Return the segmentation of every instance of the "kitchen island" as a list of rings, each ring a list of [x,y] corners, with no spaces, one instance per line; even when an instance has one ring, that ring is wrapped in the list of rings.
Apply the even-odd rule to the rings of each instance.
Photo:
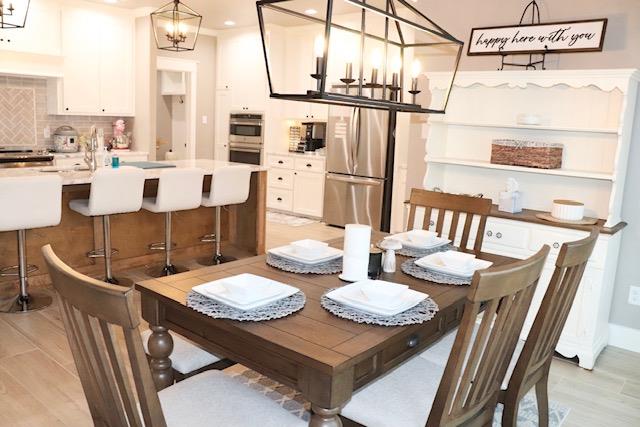
[[[88,258],[86,253],[103,247],[101,217],[86,217],[69,209],[69,201],[75,199],[88,199],[92,175],[89,171],[70,169],[59,171],[54,168],[21,168],[15,169],[0,169],[0,178],[58,173],[63,179],[62,200],[62,218],[59,226],[27,230],[27,262],[40,268],[29,276],[29,285],[35,287],[50,283],[40,251],[41,246],[49,243],[62,260],[75,269],[86,274],[100,274],[104,268],[102,258]],[[222,237],[223,253],[240,258],[263,254],[265,249],[266,185],[266,167],[249,165],[252,170],[249,199],[243,204],[231,206],[222,210]],[[112,258],[114,271],[160,263],[164,260],[164,252],[149,250],[149,244],[164,241],[164,215],[141,210],[135,213],[115,215],[111,217],[112,246],[120,252]],[[214,208],[201,207],[193,210],[175,212],[173,216],[173,254],[176,259],[195,259],[214,255],[213,243],[201,243],[200,237],[214,232]],[[212,173],[217,168],[238,164],[221,161],[199,159],[189,160],[163,161],[158,163],[172,164],[179,168],[196,167],[205,169],[204,192],[209,191]],[[0,232],[0,267],[17,264],[17,240],[15,232]],[[154,197],[157,191],[158,178],[164,169],[146,169],[145,197]],[[2,294],[14,288],[15,276],[0,277],[0,290]]]

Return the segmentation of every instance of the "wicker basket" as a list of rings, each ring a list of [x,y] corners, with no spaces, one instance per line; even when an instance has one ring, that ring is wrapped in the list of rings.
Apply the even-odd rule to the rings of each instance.
[[[491,164],[497,164],[521,166],[546,169],[557,169],[562,167],[562,161],[563,145],[555,143],[546,143],[522,140],[502,139],[497,139],[492,141],[491,157]]]

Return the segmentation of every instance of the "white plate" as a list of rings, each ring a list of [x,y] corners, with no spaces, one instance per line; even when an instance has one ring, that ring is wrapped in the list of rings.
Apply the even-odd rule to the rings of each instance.
[[[461,270],[446,266],[440,259],[440,253],[435,253],[416,260],[415,259],[415,264],[423,268],[442,273],[458,277],[468,278],[472,276],[476,270],[481,270],[490,267],[493,263],[489,261],[477,259],[474,259],[468,270]]]
[[[343,251],[339,249],[331,247],[327,247],[324,253],[314,257],[305,257],[296,252],[290,245],[270,249],[268,252],[287,259],[308,265],[313,265],[329,261],[341,257],[343,253]]]
[[[392,239],[400,241],[402,243],[403,247],[424,250],[434,249],[441,246],[451,243],[451,240],[441,237],[435,237],[433,243],[426,245],[419,245],[414,242],[410,241],[408,236],[408,232],[405,232],[385,237],[385,239]]]
[[[384,308],[370,305],[365,296],[360,289],[358,283],[353,283],[331,291],[325,296],[337,302],[356,309],[376,315],[387,316],[393,316],[403,312],[415,306],[428,297],[428,295],[423,293],[408,289],[398,297],[399,302],[395,307],[389,308]]]
[[[258,276],[252,275],[246,275],[255,278],[256,283],[260,283],[268,288],[268,292],[263,292],[257,295],[249,302],[240,302],[231,294],[225,286],[225,282],[237,276],[217,280],[193,287],[194,291],[204,296],[215,300],[236,309],[245,310],[251,310],[274,302],[289,297],[300,290],[292,286]]]

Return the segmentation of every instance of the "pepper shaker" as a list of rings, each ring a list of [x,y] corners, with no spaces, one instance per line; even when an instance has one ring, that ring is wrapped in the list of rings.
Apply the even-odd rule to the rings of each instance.
[[[382,268],[385,273],[394,273],[396,270],[396,256],[395,251],[402,249],[402,244],[400,241],[393,239],[384,239],[380,243],[380,247],[386,251],[383,255]]]

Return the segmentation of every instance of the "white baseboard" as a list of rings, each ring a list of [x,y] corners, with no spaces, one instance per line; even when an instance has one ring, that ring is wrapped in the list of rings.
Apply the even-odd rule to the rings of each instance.
[[[640,353],[640,329],[635,329],[628,327],[610,323],[609,326],[609,345],[621,348],[627,350]]]

